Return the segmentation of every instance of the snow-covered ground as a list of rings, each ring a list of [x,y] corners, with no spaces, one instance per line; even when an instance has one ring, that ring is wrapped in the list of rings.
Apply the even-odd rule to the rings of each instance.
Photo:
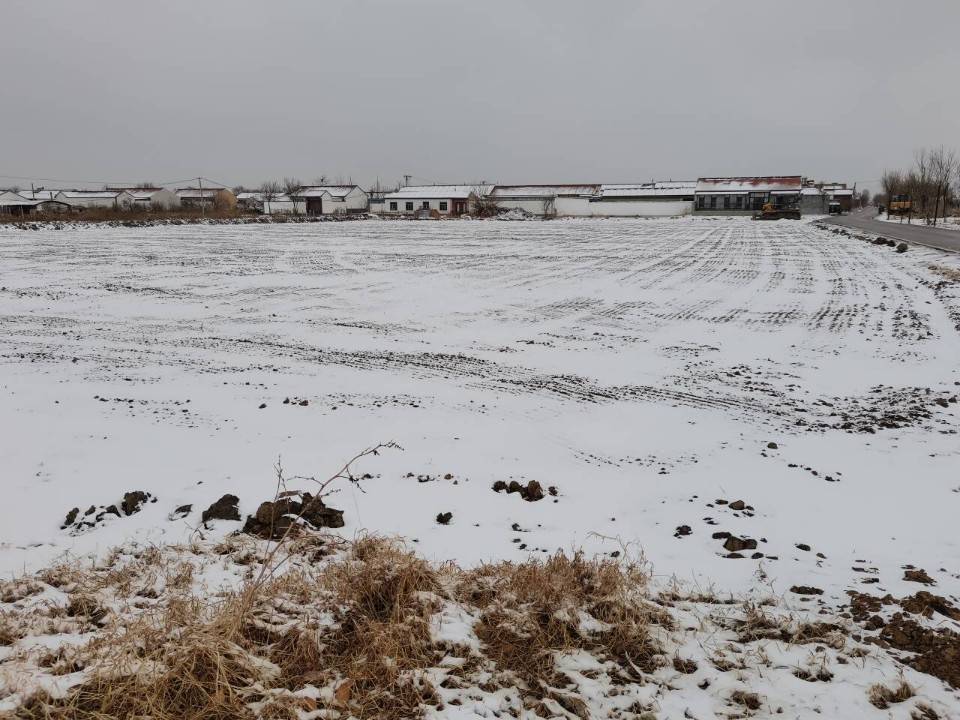
[[[4,495],[0,511],[0,570],[7,577],[41,567],[60,555],[100,552],[129,537],[157,543],[183,541],[200,522],[200,512],[226,492],[238,495],[244,516],[274,495],[277,460],[288,474],[326,477],[362,448],[392,439],[404,448],[361,460],[356,469],[373,476],[328,498],[344,512],[346,538],[364,530],[407,537],[427,558],[465,563],[580,547],[592,554],[642,549],[659,577],[729,592],[784,592],[795,584],[823,588],[826,603],[844,602],[849,586],[904,595],[919,588],[903,581],[905,564],[925,569],[942,595],[960,595],[960,440],[960,365],[960,285],[949,274],[960,262],[952,256],[915,248],[904,254],[795,222],[690,218],[679,220],[516,222],[365,222],[309,225],[0,230],[0,450]],[[69,509],[114,504],[134,489],[157,497],[140,512],[75,535],[60,528]],[[494,481],[516,479],[558,489],[538,502],[490,489]],[[718,531],[758,543],[730,559]],[[185,519],[167,519],[175,507],[193,506]],[[239,523],[218,522],[214,533],[236,530]],[[448,525],[435,522],[441,512],[453,513]],[[310,480],[290,484],[309,491]]]
[[[943,229],[960,230],[960,217],[951,216],[945,219],[939,218],[936,227]],[[906,224],[908,221],[906,217],[902,217],[898,215],[890,216],[885,212],[876,216],[876,219],[886,222],[901,224]],[[924,221],[922,217],[912,217],[912,224],[923,224]]]

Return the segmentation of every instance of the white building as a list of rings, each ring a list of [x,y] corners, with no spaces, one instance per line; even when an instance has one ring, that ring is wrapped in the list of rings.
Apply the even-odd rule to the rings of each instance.
[[[322,185],[318,186],[302,186],[295,196],[299,203],[297,212],[304,212],[309,215],[360,213],[367,212],[369,203],[368,193],[357,185]]]
[[[66,203],[75,209],[100,208],[108,208],[123,209],[131,207],[135,201],[133,197],[127,190],[61,190],[55,194],[54,199]]]
[[[0,191],[0,214],[26,215],[36,213],[56,213],[69,212],[71,208],[66,203],[53,199],[48,195],[39,192],[37,198],[29,197],[10,191]]]
[[[181,206],[193,208],[211,208],[217,206],[227,209],[235,208],[237,201],[236,197],[230,189],[221,187],[199,188],[188,187],[176,189],[175,193],[180,200]]]
[[[590,216],[611,217],[671,217],[692,214],[697,181],[666,181],[635,184],[607,184],[600,186],[599,195],[589,202]]]
[[[498,209],[506,211],[517,209],[536,215],[547,217],[585,217],[591,215],[590,201],[599,196],[601,186],[597,184],[558,184],[554,185],[495,185],[489,193],[489,198],[495,203]]]
[[[483,185],[430,185],[428,186],[406,186],[384,196],[384,213],[392,215],[411,215],[423,212],[440,216],[458,216],[470,213],[478,199],[487,195],[491,186]]]
[[[245,191],[237,194],[237,204],[242,208],[267,215],[303,213],[304,203],[299,197],[296,202],[289,195],[281,193],[270,195],[268,200],[268,194],[257,191]]]
[[[173,192],[169,190],[160,188],[128,188],[127,190],[134,199],[134,207],[140,209],[160,209],[167,210],[179,207],[181,203],[179,197]]]
[[[697,183],[695,194],[695,213],[706,215],[750,215],[761,210],[765,204],[770,203],[776,208],[799,208],[803,178],[799,175],[788,176],[761,176],[700,178]]]

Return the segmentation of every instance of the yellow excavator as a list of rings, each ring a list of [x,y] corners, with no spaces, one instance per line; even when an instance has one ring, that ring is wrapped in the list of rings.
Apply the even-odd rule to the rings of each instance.
[[[777,207],[771,202],[766,202],[762,207],[761,211],[753,215],[753,220],[769,220],[790,219],[801,220],[801,215],[800,210],[795,207]]]

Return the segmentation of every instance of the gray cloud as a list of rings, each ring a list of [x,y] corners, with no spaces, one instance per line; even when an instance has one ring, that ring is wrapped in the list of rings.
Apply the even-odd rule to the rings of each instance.
[[[426,0],[228,1],[133,3],[126,0],[7,0],[0,9],[5,30],[0,55],[4,72],[0,172],[70,180],[161,181],[205,175],[233,185],[281,176],[345,175],[365,184],[378,177],[391,183],[405,173],[435,181],[623,181],[716,174],[798,172],[829,179],[870,182],[887,166],[908,162],[914,146],[944,143],[960,146],[960,94],[956,90],[960,3],[950,0],[904,3],[898,0],[709,1]]]

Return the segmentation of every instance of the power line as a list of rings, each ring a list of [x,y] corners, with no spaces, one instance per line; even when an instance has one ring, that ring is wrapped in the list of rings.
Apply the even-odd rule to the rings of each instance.
[[[85,179],[87,180],[26,176],[8,175],[0,174],[0,178],[6,179],[30,181],[35,182],[50,182],[68,184],[85,184],[108,185],[134,185],[141,181],[96,180]],[[171,185],[198,179],[194,176],[193,178],[169,180],[158,182],[159,185]]]

